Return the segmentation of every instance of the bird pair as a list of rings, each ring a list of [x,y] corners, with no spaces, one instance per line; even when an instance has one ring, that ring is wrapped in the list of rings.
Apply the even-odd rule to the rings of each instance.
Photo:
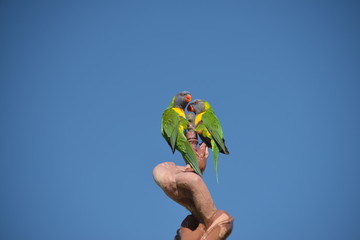
[[[202,176],[196,156],[185,135],[185,131],[188,129],[189,123],[185,115],[185,107],[189,104],[187,111],[196,113],[194,125],[195,125],[195,130],[201,138],[213,152],[215,172],[218,181],[218,156],[219,152],[225,154],[230,154],[225,144],[222,128],[218,119],[209,103],[203,100],[195,100],[190,103],[192,98],[190,92],[184,91],[175,95],[167,108],[162,114],[161,133],[170,146],[174,154],[175,149],[179,151],[185,160],[194,170],[198,175]]]

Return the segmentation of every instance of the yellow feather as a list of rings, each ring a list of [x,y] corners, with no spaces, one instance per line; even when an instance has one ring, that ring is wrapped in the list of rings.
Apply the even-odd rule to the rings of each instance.
[[[175,107],[173,107],[172,110],[174,110],[177,114],[178,112],[179,116],[184,117],[182,118],[186,118],[185,114],[183,109]]]
[[[195,125],[196,127],[201,120],[202,120],[202,115],[206,112],[203,112],[201,113],[197,115],[196,116],[195,121]]]

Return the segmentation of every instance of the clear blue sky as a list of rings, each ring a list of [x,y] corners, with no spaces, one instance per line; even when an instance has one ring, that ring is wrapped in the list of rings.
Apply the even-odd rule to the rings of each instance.
[[[183,164],[179,154],[173,155],[160,133],[160,116],[176,92],[188,89],[195,98],[204,98],[212,104],[222,124],[230,156],[221,155],[219,161],[220,184],[216,184],[213,166],[210,161],[204,178],[219,209],[225,209],[235,217],[234,231],[229,239],[258,240],[320,240],[360,240],[360,4],[356,1],[240,1],[4,1],[0,3],[0,238],[5,240],[150,239],[172,239],[179,225],[188,212],[168,198],[152,179],[152,169],[161,162],[170,161]]]

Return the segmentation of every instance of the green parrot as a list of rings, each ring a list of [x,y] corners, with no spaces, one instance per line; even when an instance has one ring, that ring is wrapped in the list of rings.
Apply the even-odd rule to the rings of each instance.
[[[179,151],[185,160],[195,171],[198,175],[202,176],[199,166],[197,158],[185,135],[185,130],[187,130],[189,122],[186,118],[184,110],[186,106],[191,100],[191,96],[189,92],[184,91],[175,95],[172,100],[170,104],[167,108],[163,113],[162,118],[161,128],[161,132],[163,136],[170,146],[173,153],[175,152],[175,149]]]
[[[199,135],[202,140],[206,143],[208,147],[212,148],[214,159],[214,165],[216,174],[216,178],[218,182],[218,156],[219,152],[225,154],[230,154],[226,146],[221,125],[219,121],[212,108],[208,102],[203,100],[197,99],[190,103],[187,109],[189,112],[193,112],[196,114],[195,121],[195,130]]]

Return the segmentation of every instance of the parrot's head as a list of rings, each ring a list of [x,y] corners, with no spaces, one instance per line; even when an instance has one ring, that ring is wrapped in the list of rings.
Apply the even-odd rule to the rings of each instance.
[[[191,100],[192,98],[190,92],[186,91],[182,91],[175,95],[174,99],[174,103],[175,107],[179,107],[180,108],[185,109],[187,105]]]
[[[188,108],[186,109],[190,112],[195,112],[193,113],[198,114],[204,112],[206,109],[205,105],[205,101],[203,100],[197,99],[195,100],[189,104]]]

